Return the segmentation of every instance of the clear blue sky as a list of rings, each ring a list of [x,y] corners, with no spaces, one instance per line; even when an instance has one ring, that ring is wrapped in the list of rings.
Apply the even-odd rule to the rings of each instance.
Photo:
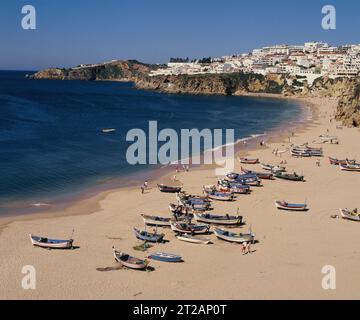
[[[195,58],[207,56],[217,56],[248,51],[256,47],[280,43],[298,44],[311,40],[327,41],[333,44],[360,43],[360,1],[356,0],[227,0],[96,0],[0,0],[0,69],[34,70],[52,66],[66,67],[83,63],[99,62],[111,59],[136,59],[146,62],[167,62],[170,57],[186,57]],[[321,7],[326,4],[333,4],[337,9],[337,31],[326,31],[321,28]],[[21,25],[21,7],[27,4],[35,6],[37,13],[37,30],[22,30]]]

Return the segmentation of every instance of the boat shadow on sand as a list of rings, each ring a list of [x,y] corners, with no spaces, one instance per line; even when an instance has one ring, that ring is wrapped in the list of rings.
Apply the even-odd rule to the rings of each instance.
[[[100,272],[105,272],[121,270],[128,270],[132,271],[132,269],[129,268],[125,266],[121,265],[113,265],[115,266],[105,267],[99,267],[95,269]],[[134,270],[134,271],[138,271],[149,272],[155,271],[155,268],[151,266],[148,265],[145,269]]]

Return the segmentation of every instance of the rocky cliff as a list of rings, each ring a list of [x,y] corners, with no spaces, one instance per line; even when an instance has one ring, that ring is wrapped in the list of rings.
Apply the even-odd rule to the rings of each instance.
[[[52,68],[40,71],[34,74],[31,78],[38,79],[70,80],[105,80],[128,81],[133,81],[138,77],[146,75],[157,66],[153,65],[144,64],[134,60],[130,60],[128,61],[115,61],[108,63],[90,66],[85,66],[66,69],[64,68]]]
[[[316,96],[336,98],[339,102],[335,118],[347,126],[360,126],[360,78],[345,79],[318,78],[311,87],[306,84],[301,84],[296,78],[292,79],[279,75],[272,75],[264,76],[256,74],[233,73],[229,74],[174,75],[168,76],[148,76],[149,72],[160,66],[144,64],[134,60],[128,61],[116,61],[93,66],[89,66],[66,69],[53,68],[37,72],[32,77],[36,79],[81,80],[104,80],[133,81],[138,89],[153,90],[170,93],[206,94],[227,95],[242,95],[250,93],[260,93],[281,94],[285,96],[299,96],[303,97]]]
[[[204,94],[229,95],[241,95],[245,93],[274,93],[278,94],[283,93],[286,86],[284,79],[270,79],[260,75],[255,74],[234,73],[230,74],[211,74],[191,75],[151,76],[140,77],[136,79],[135,86],[140,89],[153,90],[157,90],[162,92],[175,93]]]

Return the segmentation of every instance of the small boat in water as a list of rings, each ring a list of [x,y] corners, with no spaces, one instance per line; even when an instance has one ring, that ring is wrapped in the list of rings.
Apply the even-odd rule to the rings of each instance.
[[[176,238],[182,241],[197,244],[204,244],[206,245],[212,243],[210,238],[201,238],[192,236],[189,234],[181,234],[175,237],[178,237]]]
[[[170,228],[170,222],[171,218],[167,218],[163,217],[141,214],[141,215],[143,218],[144,223],[148,225],[158,226],[162,227],[163,226],[169,226]]]
[[[104,133],[112,133],[116,131],[116,129],[112,128],[104,128],[106,129],[102,129],[101,132]]]
[[[296,173],[295,172],[292,174],[284,172],[277,172],[276,174],[275,172],[275,177],[281,179],[293,181],[304,181],[304,176],[300,175],[299,175]]]
[[[144,269],[147,267],[148,263],[147,261],[133,257],[128,254],[117,251],[114,247],[113,250],[113,255],[116,261],[127,268],[139,270]]]
[[[199,224],[194,224],[178,222],[171,222],[171,229],[175,232],[179,233],[194,234],[201,234],[208,233],[210,228],[210,226],[209,225]]]
[[[220,239],[226,241],[239,243],[248,242],[253,242],[255,237],[255,234],[251,232],[251,233],[246,234],[240,233],[235,233],[221,229],[218,228],[214,230],[216,236]]]
[[[182,190],[182,186],[167,186],[163,184],[159,184],[157,185],[160,191],[164,193],[178,193]]]
[[[51,249],[71,249],[73,246],[73,239],[64,240],[52,239],[45,237],[35,236],[31,234],[30,233],[30,238],[33,245],[36,246]]]
[[[255,164],[259,163],[259,159],[257,158],[253,158],[241,157],[243,158],[238,158],[239,162],[243,164]]]
[[[296,211],[307,211],[308,209],[307,204],[292,204],[285,201],[280,201],[276,200],[275,202],[275,206],[279,209],[281,210]]]
[[[172,263],[181,262],[183,261],[181,256],[174,254],[160,252],[156,252],[148,256],[149,259],[165,262],[170,262]]]
[[[355,209],[352,211],[351,211],[347,209],[339,209],[342,217],[344,219],[346,219],[354,221],[360,221],[360,214],[357,209]]]
[[[196,221],[205,223],[210,224],[232,225],[238,225],[242,223],[243,216],[231,216],[227,215],[223,216],[210,214],[206,213],[194,213],[194,218]]]
[[[151,233],[146,231],[142,231],[136,228],[134,228],[134,231],[136,238],[143,241],[152,242],[154,243],[163,242],[164,234],[160,234],[156,233],[157,232]]]

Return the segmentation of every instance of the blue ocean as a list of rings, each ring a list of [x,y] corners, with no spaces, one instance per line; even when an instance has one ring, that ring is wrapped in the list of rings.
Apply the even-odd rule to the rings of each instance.
[[[178,132],[182,129],[227,128],[235,129],[235,138],[240,139],[270,131],[286,123],[292,123],[301,116],[302,111],[297,102],[273,99],[217,96],[201,96],[166,94],[135,89],[132,83],[38,80],[27,79],[25,75],[31,72],[0,71],[0,215],[15,214],[28,209],[35,203],[51,203],[80,195],[89,188],[105,188],[121,177],[122,183],[137,174],[148,179],[150,166],[144,165],[130,166],[126,160],[126,150],[131,143],[126,141],[126,134],[130,129],[139,128],[147,132],[149,120],[157,120],[159,129],[172,128]],[[116,132],[105,134],[100,131],[105,128],[115,128]]]

